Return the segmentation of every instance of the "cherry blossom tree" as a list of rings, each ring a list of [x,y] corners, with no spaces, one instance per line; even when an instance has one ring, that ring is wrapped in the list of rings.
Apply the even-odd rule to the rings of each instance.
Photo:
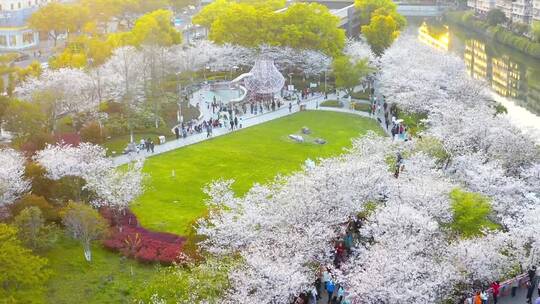
[[[20,98],[28,101],[46,99],[51,103],[52,115],[54,120],[60,116],[66,114],[96,109],[100,101],[94,87],[91,77],[81,69],[63,68],[55,70],[46,70],[38,77],[30,77],[19,86],[15,91],[16,95]]]
[[[210,198],[208,203],[211,211],[208,219],[200,223],[199,232],[207,237],[204,246],[211,252],[217,254],[239,253],[245,263],[230,273],[230,277],[233,287],[227,295],[224,302],[237,303],[247,296],[255,302],[264,303],[288,303],[292,297],[309,288],[316,275],[316,264],[326,264],[332,261],[331,252],[334,240],[342,235],[349,219],[362,210],[365,202],[380,200],[386,191],[384,180],[390,178],[385,161],[384,149],[390,145],[389,141],[371,135],[355,143],[354,152],[341,158],[322,160],[317,167],[286,177],[279,178],[275,183],[265,186],[258,185],[253,188],[243,197],[236,197],[230,188],[231,182],[217,182],[207,190]]]
[[[99,208],[105,206],[118,211],[123,212],[128,208],[130,203],[139,197],[143,193],[144,189],[143,181],[145,176],[142,172],[143,160],[139,160],[129,164],[127,169],[113,169],[95,174],[87,175],[85,188],[95,193],[97,197],[91,204]]]
[[[67,144],[48,145],[45,149],[36,153],[33,159],[47,170],[47,177],[56,180],[66,176],[77,177],[85,179],[90,176],[94,176],[111,170],[113,166],[112,160],[106,157],[106,150],[100,146],[89,143],[81,143],[80,145],[74,146]]]
[[[0,156],[0,207],[10,204],[17,199],[23,194],[29,190],[30,184],[24,177],[25,163],[25,159],[23,155],[16,151],[11,149],[0,149]]]
[[[115,49],[110,59],[102,66],[103,82],[105,85],[103,95],[103,99],[111,99],[126,102],[130,105],[135,106],[144,96],[144,82],[145,72],[144,57],[142,52],[131,46],[122,47]]]

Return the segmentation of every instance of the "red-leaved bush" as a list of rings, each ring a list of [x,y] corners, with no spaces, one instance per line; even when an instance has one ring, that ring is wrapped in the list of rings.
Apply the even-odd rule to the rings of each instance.
[[[103,217],[111,224],[109,236],[103,242],[104,246],[111,250],[119,252],[124,255],[146,263],[158,262],[162,264],[170,264],[174,262],[180,263],[185,262],[187,258],[182,252],[182,247],[186,239],[172,233],[152,232],[140,226],[136,217],[131,211],[127,210],[120,214],[113,212],[111,209],[103,208],[100,211]]]

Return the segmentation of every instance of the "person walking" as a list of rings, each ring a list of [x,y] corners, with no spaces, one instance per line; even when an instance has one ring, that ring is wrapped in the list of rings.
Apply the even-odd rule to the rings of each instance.
[[[516,295],[517,290],[519,286],[519,281],[518,279],[514,279],[511,284],[511,297],[515,297]]]
[[[153,141],[150,141],[150,148],[152,155],[154,153],[154,149],[155,145]]]
[[[238,129],[238,126],[239,122],[237,117],[235,117],[234,122],[235,128]]]
[[[207,130],[207,138],[211,137],[212,133],[212,125],[210,124],[208,124],[207,128],[206,132]]]
[[[482,300],[482,304],[488,304],[488,296],[487,292],[483,290],[480,294],[481,300]]]
[[[289,102],[289,113],[293,112],[292,111],[292,104],[293,103]]]
[[[230,118],[230,130],[233,131],[234,129],[234,120],[232,119],[232,115]]]
[[[178,126],[174,128],[174,132],[177,140],[180,138],[180,130],[179,130]]]
[[[477,291],[475,297],[474,295],[474,299],[473,303],[476,304],[483,304],[482,301],[481,294],[480,296],[480,291]]]
[[[532,266],[529,270],[528,272],[529,280],[532,283],[534,280],[536,276],[536,270],[537,270],[536,266]]]
[[[150,152],[150,138],[148,138],[147,140],[146,138],[145,144],[146,152]]]
[[[340,284],[337,292],[337,299],[336,303],[341,303],[344,297],[345,292],[343,287]]]
[[[308,303],[311,303],[316,304],[318,299],[318,292],[316,287],[313,287],[310,292],[310,302]]]
[[[528,304],[532,304],[532,298],[534,291],[534,287],[530,281],[526,284],[527,289],[527,293],[526,298]]]
[[[499,303],[498,302],[498,298],[500,291],[500,282],[498,281],[496,281],[491,284],[492,292],[494,303],[495,304]]]
[[[331,278],[326,284],[326,290],[328,294],[328,304],[331,303],[332,297],[335,289],[335,285]]]

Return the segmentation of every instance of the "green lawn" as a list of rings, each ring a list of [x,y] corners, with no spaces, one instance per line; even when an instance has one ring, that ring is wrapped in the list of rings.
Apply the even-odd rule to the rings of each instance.
[[[145,166],[145,171],[151,176],[146,193],[133,208],[146,228],[183,234],[187,234],[193,221],[205,214],[206,210],[203,203],[204,197],[201,188],[206,184],[217,178],[235,178],[234,190],[242,194],[255,182],[269,181],[278,173],[289,173],[300,168],[306,158],[329,157],[341,153],[344,147],[350,146],[351,139],[365,132],[369,129],[380,130],[375,122],[355,115],[322,111],[310,111],[300,113],[187,147],[149,158]],[[141,264],[105,250],[99,245],[93,247],[93,262],[87,263],[84,259],[81,245],[63,236],[53,249],[45,254],[54,273],[48,284],[47,303],[63,304],[68,303],[132,303],[132,295],[144,282],[153,278],[156,273],[155,266]],[[329,140],[326,145],[318,145],[311,143],[298,144],[288,139],[287,134],[298,133],[305,125],[314,132],[305,138],[313,139],[319,137]],[[174,168],[176,174],[173,179],[170,174]]]
[[[131,303],[133,293],[137,287],[142,285],[145,280],[149,280],[156,272],[156,266],[141,264],[135,261],[123,258],[117,254],[107,251],[98,245],[93,247],[93,260],[90,264],[84,260],[82,247],[79,243],[63,236],[52,250],[46,253],[45,257],[49,259],[49,264],[54,273],[49,282],[46,303],[64,304],[81,303]]]
[[[365,133],[369,129],[381,131],[375,121],[350,114],[318,111],[307,111],[242,130],[230,135],[220,137],[150,158],[146,162],[144,170],[150,177],[145,194],[131,207],[146,228],[187,235],[194,221],[207,213],[204,203],[205,196],[201,189],[207,184],[216,179],[236,179],[233,188],[239,195],[245,193],[255,182],[262,183],[270,181],[279,173],[286,174],[299,169],[307,158],[313,159],[338,155],[347,147],[351,146],[351,139]],[[289,134],[298,133],[304,125],[312,130],[311,138],[321,137],[329,141],[324,146],[311,143],[297,143],[287,138]],[[174,169],[175,177],[171,176]]]

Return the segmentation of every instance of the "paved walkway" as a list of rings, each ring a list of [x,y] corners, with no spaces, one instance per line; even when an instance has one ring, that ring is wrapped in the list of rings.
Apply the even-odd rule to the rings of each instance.
[[[304,105],[306,110],[315,110],[339,112],[353,114],[364,117],[370,117],[375,119],[376,117],[370,116],[369,113],[352,110],[348,108],[320,107],[319,105],[326,99],[321,95],[317,95],[302,101],[299,106],[294,100],[291,112],[289,113],[288,104],[283,105],[282,107],[274,111],[269,111],[262,114],[254,115],[249,114],[239,117],[239,123],[243,129],[293,114],[300,111],[300,107]],[[163,144],[155,146],[154,153],[143,151],[117,156],[113,158],[114,165],[119,166],[128,163],[138,158],[143,158],[164,153],[170,151],[217,137],[234,132],[227,127],[215,128],[212,131],[213,135],[208,139],[206,132],[190,135],[185,138],[169,141]],[[335,94],[328,95],[328,100],[336,99]],[[381,116],[382,121],[381,126],[387,133],[384,124],[384,117]]]

